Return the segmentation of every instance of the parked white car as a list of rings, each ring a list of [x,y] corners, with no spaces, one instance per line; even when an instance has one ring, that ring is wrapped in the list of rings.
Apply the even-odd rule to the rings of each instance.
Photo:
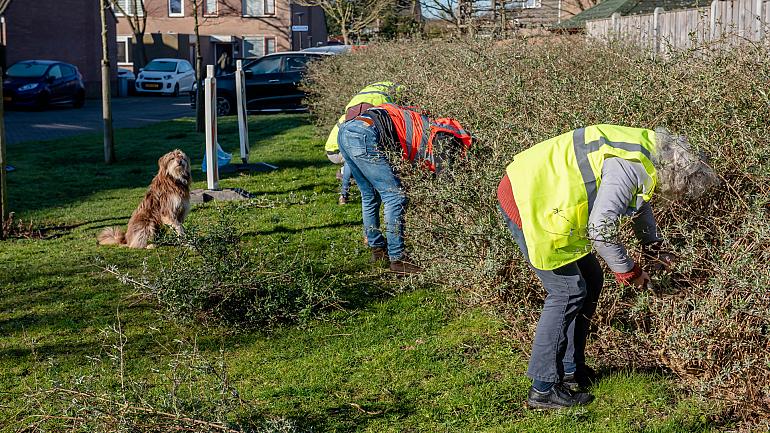
[[[135,82],[136,91],[142,93],[155,93],[168,94],[176,96],[182,93],[186,93],[191,91],[195,82],[195,73],[191,64],[186,60],[166,58],[152,60],[141,70]]]

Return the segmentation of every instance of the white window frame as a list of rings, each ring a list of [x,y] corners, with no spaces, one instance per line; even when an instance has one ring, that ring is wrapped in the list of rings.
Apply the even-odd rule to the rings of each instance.
[[[241,57],[246,57],[251,53],[247,53],[245,45],[247,41],[245,40],[248,38],[261,38],[262,40],[261,55],[257,57],[263,57],[269,54],[278,52],[277,47],[277,36],[272,35],[257,34],[259,35],[244,35],[240,38],[242,39],[241,46]],[[274,51],[268,53],[268,40],[272,40],[273,42]]]
[[[248,14],[246,5],[250,0],[241,0],[242,12],[242,17],[258,17],[275,16],[275,0],[251,0],[253,1],[261,1],[262,5],[262,14]],[[267,6],[270,5],[270,7]]]
[[[218,12],[219,0],[214,0],[214,4],[215,8],[214,12],[208,11],[207,8],[207,0],[204,0],[203,5],[203,16],[206,17],[214,17],[218,16]]]
[[[513,8],[520,9],[534,9],[542,7],[542,0],[515,0],[513,4]]]
[[[129,9],[125,15],[121,12],[119,8],[113,6],[112,8],[114,12],[117,17],[122,17],[128,15],[129,16],[134,16],[136,15],[140,17],[144,15],[144,8],[139,6],[140,2],[144,5],[144,0],[111,0],[112,3],[126,3],[126,8],[123,9]],[[135,14],[130,10],[133,8],[128,7],[129,3],[133,3],[135,12]]]
[[[167,0],[168,6],[168,16],[171,17],[183,17],[185,16],[184,11],[185,7],[184,6],[185,1],[183,0],[179,0],[181,9],[181,12],[172,12],[171,10],[172,0]]]
[[[132,36],[117,36],[117,44],[125,44],[125,52],[126,56],[125,59],[117,59],[118,66],[132,66],[133,62],[126,61],[129,57],[129,50],[131,50],[131,42]]]

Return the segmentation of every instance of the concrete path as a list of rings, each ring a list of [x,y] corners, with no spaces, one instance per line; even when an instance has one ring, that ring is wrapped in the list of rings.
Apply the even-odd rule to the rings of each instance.
[[[5,112],[5,122],[7,143],[12,144],[33,140],[46,140],[79,134],[101,132],[103,124],[101,100],[89,98],[83,108],[77,109],[70,107],[52,107],[43,112],[9,110]],[[189,96],[169,97],[153,96],[113,98],[113,128],[128,128],[141,126],[149,123],[177,118],[194,116],[194,110],[190,108]]]

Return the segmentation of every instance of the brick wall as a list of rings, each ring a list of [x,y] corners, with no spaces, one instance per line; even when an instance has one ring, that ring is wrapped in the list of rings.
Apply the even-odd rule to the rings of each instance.
[[[101,81],[101,60],[102,56],[99,2],[95,0],[38,0],[33,4],[27,0],[12,0],[5,13],[6,25],[6,62],[8,66],[19,61],[33,59],[58,60],[73,64],[80,70],[86,84],[87,96],[92,97],[100,97]],[[117,48],[115,20],[108,12],[108,36],[113,78],[116,73],[115,53]]]

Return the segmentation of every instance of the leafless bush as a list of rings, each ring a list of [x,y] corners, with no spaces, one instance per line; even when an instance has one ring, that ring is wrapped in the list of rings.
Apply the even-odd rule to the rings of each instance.
[[[201,352],[195,339],[178,339],[157,343],[161,351],[152,367],[143,366],[141,361],[130,356],[136,350],[129,347],[127,335],[119,320],[116,324],[102,331],[102,352],[90,357],[91,364],[84,374],[74,377],[49,378],[58,376],[49,371],[42,376],[48,379],[35,381],[34,388],[28,390],[23,397],[27,403],[24,410],[6,424],[19,432],[172,432],[181,431],[232,433],[250,432],[269,433],[300,433],[298,427],[291,420],[272,418],[262,419],[253,403],[243,399],[230,380],[224,351],[213,358]],[[34,369],[50,369],[55,371],[55,367],[38,359]],[[31,350],[36,359],[34,345]]]
[[[419,41],[378,45],[314,65],[310,74],[310,102],[319,124],[328,130],[351,95],[369,82],[390,79],[406,86],[409,100],[433,113],[455,117],[480,138],[465,164],[435,179],[421,173],[406,173],[410,199],[407,232],[413,256],[429,267],[427,277],[461,291],[468,303],[490,304],[509,315],[513,336],[527,352],[545,292],[523,262],[498,213],[495,190],[507,164],[518,151],[563,132],[597,122],[652,128],[663,125],[710,154],[713,167],[723,181],[721,187],[698,202],[670,203],[657,198],[653,205],[667,245],[680,259],[673,272],[655,276],[656,293],[635,291],[608,280],[602,296],[591,350],[595,360],[603,366],[663,367],[675,373],[694,393],[724,402],[725,410],[751,420],[770,416],[770,311],[766,305],[770,290],[770,187],[770,90],[770,58],[765,50],[749,46],[737,47],[728,52],[681,52],[657,61],[630,47],[589,43],[581,39],[561,38],[533,45],[521,40],[502,43]],[[640,256],[639,246],[629,239],[632,255]]]

